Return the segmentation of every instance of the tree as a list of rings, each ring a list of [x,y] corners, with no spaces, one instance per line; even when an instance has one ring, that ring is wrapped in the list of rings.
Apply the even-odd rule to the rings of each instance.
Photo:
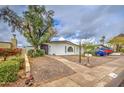
[[[121,34],[113,38],[109,41],[109,43],[114,45],[115,46],[115,50],[118,52],[120,52],[121,49],[124,44],[124,34]]]
[[[105,36],[102,36],[100,40],[100,42],[103,46],[105,41]]]
[[[1,9],[0,12],[0,19],[3,20],[4,20],[4,22],[8,23],[8,25],[12,27],[12,31],[18,30],[20,33],[24,35],[24,36],[27,40],[35,49],[36,51],[42,43],[47,42],[48,42],[55,33],[55,32],[52,27],[53,25],[53,18],[52,18],[54,13],[55,12],[51,10],[47,11],[45,8],[45,6],[28,6],[28,10],[23,12],[23,16],[22,17],[17,15],[15,12],[7,7]]]

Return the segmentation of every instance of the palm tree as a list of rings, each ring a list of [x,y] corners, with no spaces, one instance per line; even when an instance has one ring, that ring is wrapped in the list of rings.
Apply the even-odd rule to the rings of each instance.
[[[100,42],[103,46],[105,41],[105,36],[102,36],[100,40]]]

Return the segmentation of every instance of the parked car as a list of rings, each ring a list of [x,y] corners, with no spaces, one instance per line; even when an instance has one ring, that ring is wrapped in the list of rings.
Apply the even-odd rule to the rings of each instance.
[[[103,48],[98,48],[96,51],[96,55],[101,56],[105,56],[110,54],[114,51],[110,48],[106,47],[101,47]]]

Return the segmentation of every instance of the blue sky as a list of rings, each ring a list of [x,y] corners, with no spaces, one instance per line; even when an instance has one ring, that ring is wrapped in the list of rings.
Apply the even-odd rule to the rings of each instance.
[[[51,9],[55,11],[54,18],[56,21],[56,25],[55,27],[57,31],[57,36],[52,39],[55,40],[68,40],[74,42],[78,42],[79,38],[83,39],[83,41],[98,42],[101,36],[105,35],[106,37],[106,41],[107,41],[113,37],[121,33],[124,33],[124,6],[118,6],[120,5],[113,6],[115,5],[109,6],[88,6],[84,5],[80,6],[69,6],[64,6],[56,5],[58,6],[52,5],[46,7],[48,10]],[[6,25],[6,23],[3,23],[1,20],[0,23],[0,40],[9,41],[11,36],[11,28]],[[8,6],[16,12],[21,15],[24,10],[26,10],[26,6]],[[24,44],[26,44],[26,41],[23,36],[18,33],[17,32],[17,36],[19,43]],[[0,8],[4,7],[5,6],[0,6]]]

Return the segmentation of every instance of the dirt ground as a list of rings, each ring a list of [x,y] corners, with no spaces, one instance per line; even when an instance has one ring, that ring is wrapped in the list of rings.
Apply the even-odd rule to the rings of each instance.
[[[124,79],[119,86],[120,87],[124,87]]]
[[[61,62],[58,61],[51,58],[47,56],[43,56],[45,57],[32,58],[30,59],[31,67],[31,73],[32,73],[34,78],[34,82],[33,87],[36,87],[48,82],[50,82],[54,80],[60,79],[60,78],[68,76],[74,74],[75,72],[70,68]],[[90,59],[90,63],[92,66],[90,67],[95,67],[114,60],[120,57],[118,56],[108,56],[106,57],[91,57]],[[24,75],[25,77],[24,70],[21,70],[23,71],[19,71],[21,72],[19,73],[21,77],[19,77],[19,79],[15,82],[4,85],[2,85],[2,87],[25,87],[25,80]],[[79,65],[79,56],[60,56],[62,57],[73,62],[77,62]],[[84,57],[82,57],[82,65],[84,65],[84,63],[88,60]],[[122,85],[119,86],[123,86],[123,82]],[[1,87],[1,84],[0,86]]]
[[[34,82],[33,86],[38,86],[44,83],[46,83],[54,80],[59,79],[66,76],[71,75],[75,73],[72,69],[62,63],[57,61],[57,60],[52,59],[46,56],[43,57],[33,58],[30,59],[31,67],[31,73],[32,73],[34,78]],[[25,80],[25,75],[24,70],[20,70],[19,75],[19,77],[17,81],[15,82],[9,83],[4,85],[0,85],[0,87],[26,87],[25,82],[26,78]]]
[[[91,66],[89,67],[93,67],[98,66],[103,64],[114,60],[120,57],[118,56],[111,56],[99,57],[93,56],[89,58],[89,59]],[[64,57],[64,58],[73,62],[79,63],[79,56],[72,55],[74,56],[62,56],[60,57]],[[81,60],[81,64],[83,65],[87,62],[87,58],[86,57],[82,57]]]
[[[52,81],[58,79],[60,79],[61,78],[75,73],[73,70],[62,63],[57,61],[57,60],[52,59],[46,56],[45,56],[43,57],[42,57],[31,59],[31,71],[34,77],[35,82],[34,85],[35,86],[39,86],[41,84]]]

